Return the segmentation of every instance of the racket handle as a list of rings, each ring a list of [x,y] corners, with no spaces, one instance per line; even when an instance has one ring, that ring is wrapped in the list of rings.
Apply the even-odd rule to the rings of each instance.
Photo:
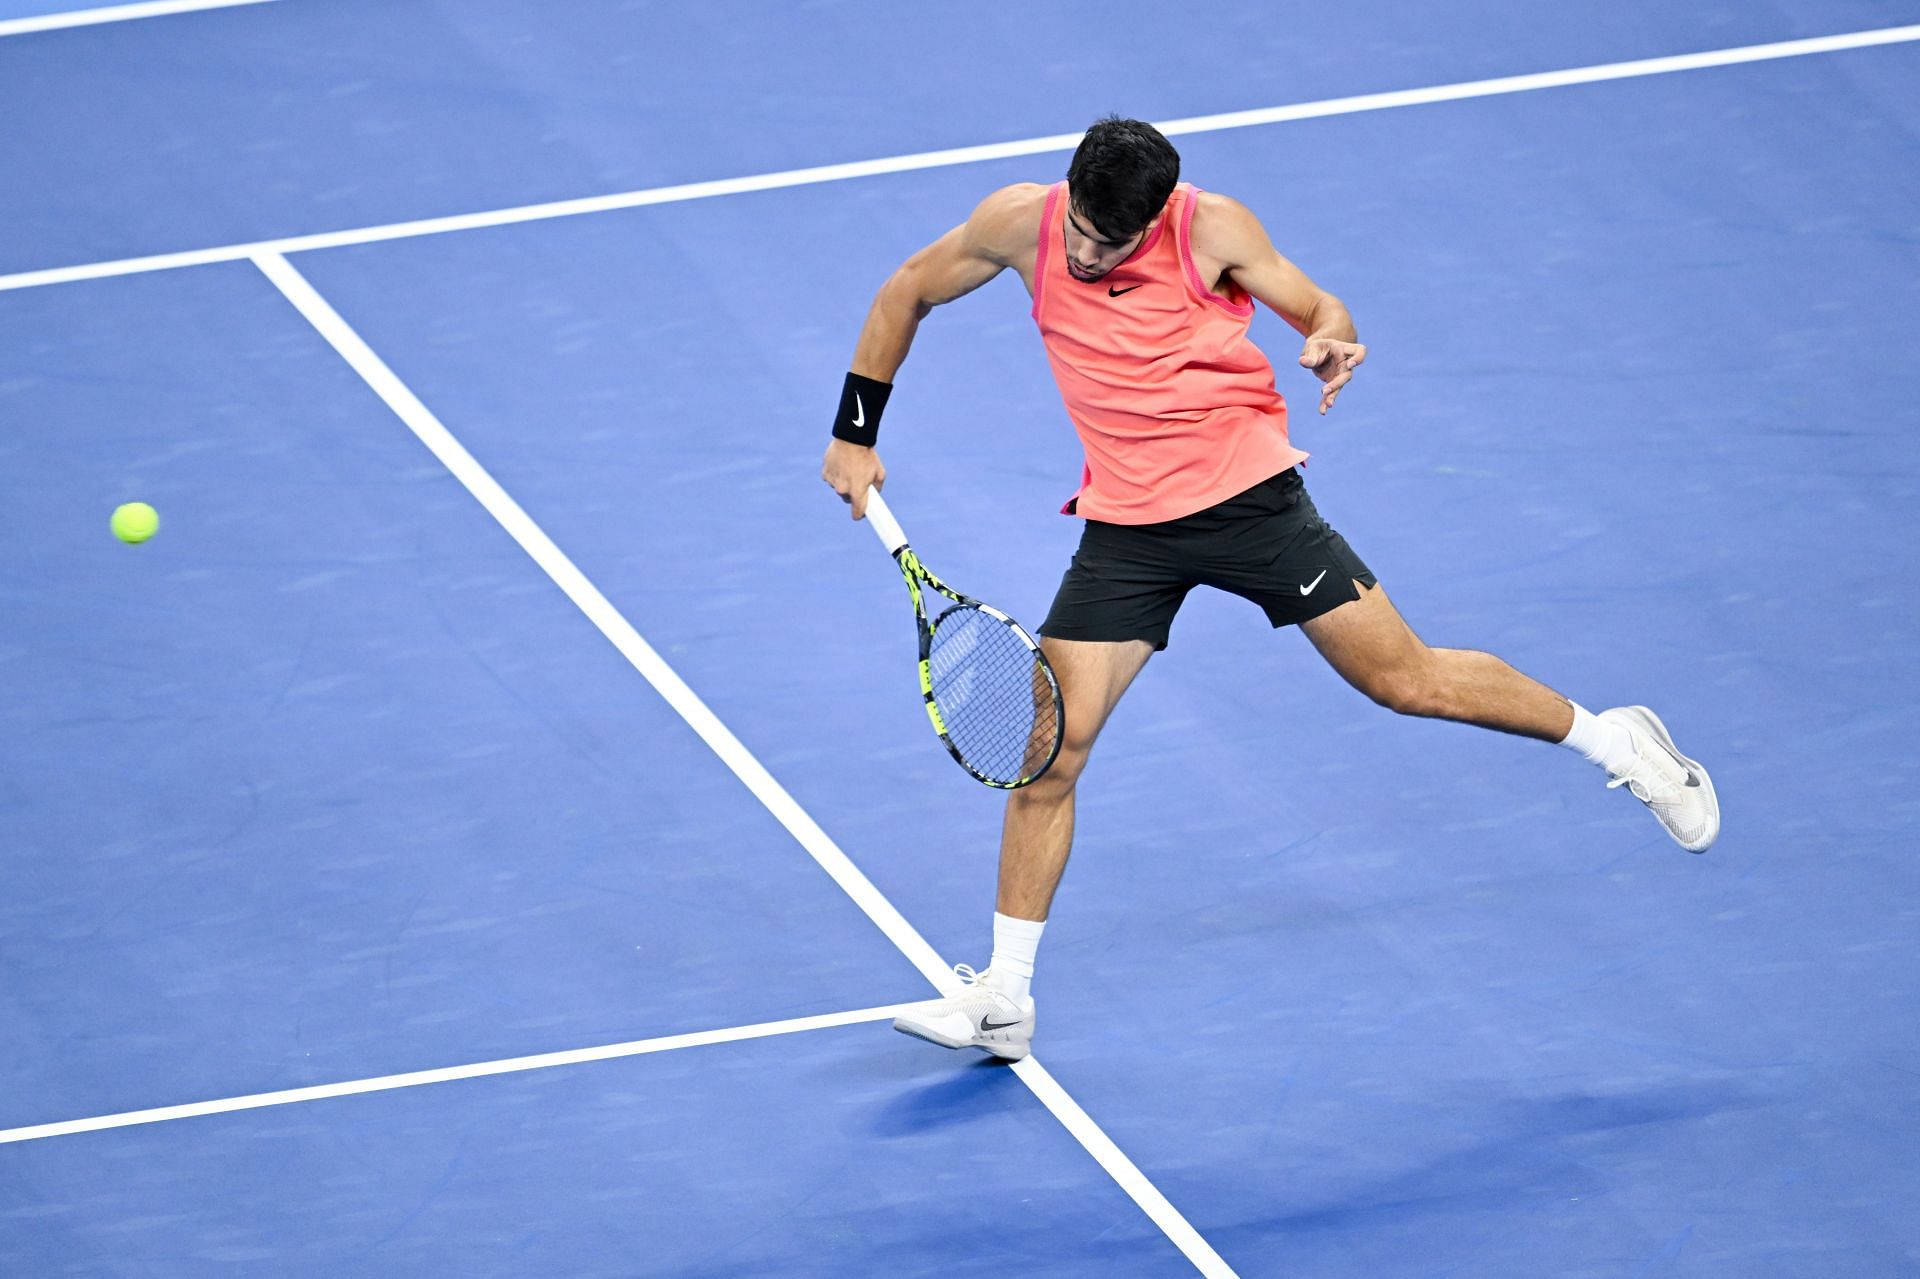
[[[907,538],[882,497],[878,487],[869,487],[865,509],[865,518],[891,556],[907,545]]]

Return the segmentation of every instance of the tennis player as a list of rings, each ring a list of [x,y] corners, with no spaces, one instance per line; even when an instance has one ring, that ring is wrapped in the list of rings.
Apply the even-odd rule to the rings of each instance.
[[[1718,804],[1707,770],[1679,752],[1662,722],[1643,706],[1591,712],[1486,652],[1428,647],[1405,623],[1367,565],[1317,512],[1296,469],[1308,456],[1292,445],[1272,365],[1247,337],[1256,299],[1304,335],[1298,364],[1320,380],[1319,413],[1329,411],[1367,357],[1347,308],[1275,249],[1258,218],[1235,200],[1179,182],[1179,155],[1163,135],[1144,122],[1109,117],[1094,124],[1075,151],[1064,183],[1011,185],[989,195],[963,223],[909,258],[878,291],[857,344],[822,475],[861,520],[868,489],[886,476],[873,444],[890,389],[923,317],[1011,268],[1025,281],[1047,356],[1086,457],[1081,486],[1063,510],[1085,520],[1080,543],[1039,633],[1065,698],[1065,742],[1043,778],[1009,795],[1002,836],[992,958],[985,973],[960,965],[963,993],[913,1007],[894,1027],[947,1047],[978,1047],[1006,1060],[1027,1056],[1035,1023],[1031,986],[1038,943],[1071,848],[1076,789],[1101,726],[1152,654],[1167,647],[1170,624],[1190,589],[1207,585],[1258,604],[1275,627],[1297,625],[1342,678],[1377,703],[1401,714],[1452,720],[1562,745],[1590,761],[1647,806],[1682,848],[1703,853],[1720,831]]]

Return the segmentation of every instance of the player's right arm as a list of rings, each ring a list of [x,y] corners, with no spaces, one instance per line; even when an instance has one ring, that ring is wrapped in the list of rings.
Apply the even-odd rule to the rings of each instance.
[[[890,385],[908,353],[919,324],[934,307],[956,299],[984,285],[1013,263],[1022,248],[1031,248],[1037,234],[1038,207],[1033,195],[1046,189],[1032,184],[1020,184],[995,191],[977,206],[967,220],[907,259],[883,284],[872,303],[853,355],[852,374]],[[823,465],[823,478],[852,508],[853,519],[863,519],[868,487],[884,482],[885,470],[874,448],[836,437],[829,445]]]

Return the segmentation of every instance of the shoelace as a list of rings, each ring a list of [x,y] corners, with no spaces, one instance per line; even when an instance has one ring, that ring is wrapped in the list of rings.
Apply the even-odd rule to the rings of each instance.
[[[1652,747],[1652,753],[1644,749],[1638,751],[1637,765],[1607,783],[1609,790],[1625,785],[1643,802],[1651,804],[1681,790],[1684,786],[1687,770],[1676,760],[1671,761],[1672,768],[1678,770],[1677,778],[1662,764],[1670,757],[1657,744],[1646,743]]]
[[[990,996],[997,1002],[1019,1012],[1019,1006],[1013,999],[989,984],[986,979],[988,974],[984,972],[977,972],[971,966],[964,963],[954,964],[954,971],[970,989],[979,991]]]

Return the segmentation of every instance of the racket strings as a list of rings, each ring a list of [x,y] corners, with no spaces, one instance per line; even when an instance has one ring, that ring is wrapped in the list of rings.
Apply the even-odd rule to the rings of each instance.
[[[934,626],[929,659],[930,681],[934,699],[955,750],[972,769],[995,782],[1010,785],[1031,778],[1046,765],[1055,748],[1060,729],[1055,687],[1037,653],[1005,622],[978,609],[964,606],[949,610]]]

